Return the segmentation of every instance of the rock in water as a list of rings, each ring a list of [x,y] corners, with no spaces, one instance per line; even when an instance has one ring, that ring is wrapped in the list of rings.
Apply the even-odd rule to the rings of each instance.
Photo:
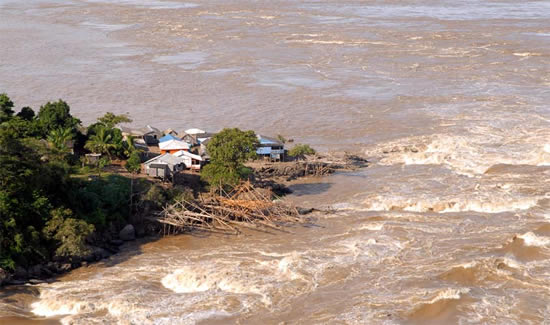
[[[135,240],[135,229],[133,225],[129,224],[128,224],[120,231],[119,236],[121,240],[128,241]]]

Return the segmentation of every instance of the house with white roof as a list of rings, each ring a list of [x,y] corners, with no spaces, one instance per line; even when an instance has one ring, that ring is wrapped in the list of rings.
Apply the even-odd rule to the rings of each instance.
[[[188,151],[184,151],[182,150],[172,154],[175,156],[183,159],[185,164],[187,168],[194,170],[200,170],[204,164],[205,160],[202,156],[194,154]]]
[[[143,163],[144,168],[145,172],[148,176],[157,177],[165,179],[172,177],[176,173],[185,169],[186,167],[184,159],[165,153],[165,154],[155,157]]]
[[[161,154],[168,153],[172,154],[177,152],[181,150],[188,151],[189,151],[190,147],[190,144],[182,140],[176,139],[172,139],[170,140],[164,141],[159,143],[159,147]]]

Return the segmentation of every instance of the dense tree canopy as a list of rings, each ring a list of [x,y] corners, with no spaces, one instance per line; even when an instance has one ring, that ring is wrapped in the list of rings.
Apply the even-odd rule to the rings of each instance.
[[[3,93],[1,94],[0,95],[0,123],[7,121],[13,116],[14,112],[13,110],[14,104],[7,95],[7,94]]]
[[[121,123],[129,123],[133,121],[127,116],[125,115],[116,115],[110,112],[108,112],[103,116],[99,118],[98,117],[98,122],[109,128],[113,128],[115,126]]]
[[[229,186],[237,184],[240,180],[248,176],[249,171],[243,164],[245,161],[256,158],[256,149],[260,143],[253,131],[242,131],[237,128],[227,128],[214,136],[207,145],[207,149],[211,159],[209,164],[205,166],[202,173],[203,177],[213,186]]]
[[[62,100],[55,102],[49,102],[41,107],[37,116],[37,121],[39,129],[42,135],[45,136],[49,135],[51,131],[58,129],[70,129],[75,135],[78,131],[78,127],[81,123],[80,120],[74,117],[70,113],[70,108],[68,104]]]
[[[109,176],[105,178],[90,180],[70,176],[76,167],[70,165],[75,159],[68,149],[68,145],[72,140],[79,139],[87,140],[87,136],[77,131],[80,121],[71,115],[69,106],[62,100],[42,106],[36,118],[31,108],[24,108],[14,116],[14,104],[4,93],[0,97],[0,178],[0,268],[14,269],[16,265],[28,266],[34,263],[48,261],[54,256],[78,256],[88,253],[86,238],[95,230],[105,229],[110,223],[122,221],[129,215],[128,201],[130,188],[130,180],[120,176]],[[102,126],[103,133],[90,143],[96,143],[109,154],[123,151],[121,130]],[[102,139],[108,139],[106,146],[101,144]]]
[[[32,121],[34,119],[35,115],[34,109],[33,111],[32,108],[28,107],[23,107],[19,113],[17,113],[17,116],[24,120],[28,121]]]

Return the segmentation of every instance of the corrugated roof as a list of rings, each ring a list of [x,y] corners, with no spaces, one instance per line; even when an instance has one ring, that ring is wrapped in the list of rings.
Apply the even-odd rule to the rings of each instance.
[[[257,137],[260,142],[260,144],[268,145],[271,144],[279,146],[283,146],[284,145],[280,140],[262,135],[259,135],[258,133]]]
[[[169,141],[160,142],[159,145],[159,149],[162,150],[189,150],[190,146],[187,142],[180,140],[167,140]]]
[[[168,153],[165,153],[165,154],[155,157],[145,162],[144,164],[148,165],[152,163],[176,165],[185,162],[182,158],[174,156]]]
[[[189,157],[196,160],[202,161],[204,159],[200,156],[195,154],[189,153],[191,152],[181,150],[173,154],[174,156],[179,157],[180,157],[184,156]]]
[[[181,141],[181,139],[171,134],[168,134],[164,136],[159,139],[159,141],[160,143],[171,140],[176,140]]]

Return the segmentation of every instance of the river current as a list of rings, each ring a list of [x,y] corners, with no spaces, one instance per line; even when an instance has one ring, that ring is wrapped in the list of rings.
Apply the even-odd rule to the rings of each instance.
[[[278,234],[248,233],[238,237],[182,235],[154,241],[126,244],[124,252],[94,265],[73,271],[50,284],[4,287],[0,293],[0,324],[550,324],[550,17],[550,1],[467,0],[383,1],[367,0],[171,1],[153,0],[0,0],[0,92],[7,92],[17,105],[37,107],[49,100],[64,99],[86,124],[106,112],[129,113],[135,126],[151,125],[179,130],[197,126],[211,131],[233,126],[294,138],[297,142],[310,143],[320,151],[339,150],[361,151],[369,157],[372,165],[362,170],[297,182],[287,199],[303,206],[324,207],[333,212],[315,215],[313,225],[292,227]]]

